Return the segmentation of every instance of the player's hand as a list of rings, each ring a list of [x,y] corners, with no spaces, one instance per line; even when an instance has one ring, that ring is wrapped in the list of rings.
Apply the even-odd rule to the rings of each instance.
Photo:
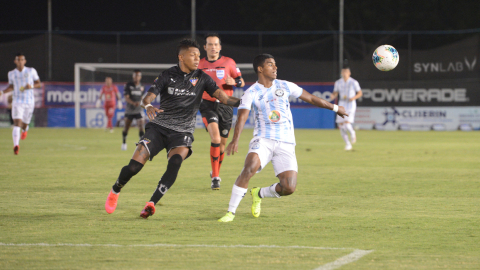
[[[347,117],[349,116],[346,112],[345,108],[342,106],[338,106],[337,116],[338,115],[343,118],[345,117],[343,116],[347,116]]]
[[[238,153],[238,142],[231,141],[228,145],[226,151],[228,157],[230,154],[234,155],[234,153]]]
[[[163,112],[163,110],[156,108],[152,106],[148,106],[146,110],[148,118],[150,119],[148,120],[152,120],[156,117],[157,113],[159,113]]]
[[[101,102],[102,101],[98,100],[96,102],[96,108],[100,108],[101,106]]]
[[[225,79],[225,83],[228,85],[236,85],[235,79],[234,79],[227,74],[226,78]]]
[[[349,101],[351,102],[355,100],[355,98],[350,98]]]
[[[34,88],[33,87],[32,85],[28,84],[24,87],[25,90],[30,89]]]

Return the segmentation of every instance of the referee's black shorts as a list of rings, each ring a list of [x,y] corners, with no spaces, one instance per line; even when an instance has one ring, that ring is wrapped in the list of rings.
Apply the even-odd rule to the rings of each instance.
[[[202,118],[206,128],[210,123],[214,122],[218,124],[221,137],[228,138],[230,130],[232,125],[233,113],[233,108],[218,102],[214,102],[206,100],[202,100],[200,107],[200,111]]]
[[[185,159],[187,159],[193,152],[191,148],[194,138],[192,133],[175,131],[164,127],[152,122],[148,122],[145,127],[145,134],[136,145],[141,144],[145,146],[150,155],[150,161],[161,151],[164,149],[167,149],[167,158],[169,152],[173,149],[179,147],[185,147],[189,148],[189,152]]]

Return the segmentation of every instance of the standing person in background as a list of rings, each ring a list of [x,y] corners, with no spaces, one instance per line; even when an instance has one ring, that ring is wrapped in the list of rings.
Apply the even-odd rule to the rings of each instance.
[[[121,97],[117,87],[113,85],[111,77],[105,77],[105,85],[102,87],[99,98],[96,105],[98,109],[101,104],[101,100],[103,95],[105,96],[104,107],[106,116],[108,117],[107,129],[110,129],[110,132],[113,132],[112,120],[115,113],[116,107],[116,103],[118,109],[122,109]],[[118,97],[118,105],[116,99]]]
[[[343,118],[337,115],[336,118],[336,123],[338,124],[342,137],[346,143],[345,150],[348,151],[352,150],[352,144],[356,143],[356,134],[354,129],[352,125],[354,123],[356,107],[356,100],[362,96],[362,92],[358,81],[350,77],[351,73],[350,69],[346,60],[341,72],[342,78],[336,81],[334,85],[334,90],[330,99],[333,100],[339,95],[339,100],[338,105],[345,107],[348,117]],[[350,141],[349,139],[348,132],[350,135]]]
[[[9,86],[7,88],[0,92],[0,96],[13,90],[12,105],[12,116],[14,123],[14,127],[12,133],[13,142],[14,146],[13,150],[15,155],[18,155],[19,151],[19,143],[20,137],[23,141],[27,136],[28,126],[31,120],[35,105],[33,88],[41,88],[41,83],[37,71],[32,67],[25,67],[26,59],[24,53],[17,53],[14,62],[16,64],[16,68],[8,73]]]
[[[218,99],[212,97],[205,91],[202,97],[203,99],[200,108],[201,115],[206,128],[210,135],[211,139],[210,155],[212,172],[210,173],[212,190],[219,190],[221,178],[219,176],[220,169],[224,156],[225,146],[228,138],[232,123],[233,115],[233,107],[221,104]],[[243,87],[245,84],[240,71],[233,59],[219,54],[222,49],[220,37],[217,33],[206,34],[204,49],[207,53],[207,57],[201,59],[198,68],[208,74],[225,93],[229,96],[233,96],[233,86],[239,87]]]
[[[125,126],[123,132],[122,131],[123,143],[121,149],[125,151],[127,148],[126,140],[128,133],[129,128],[133,120],[136,119],[139,130],[139,134],[140,140],[145,133],[144,131],[143,108],[140,106],[142,97],[144,93],[144,88],[141,84],[141,80],[142,76],[141,71],[137,69],[138,70],[134,70],[132,77],[132,81],[127,83],[124,87],[124,95],[126,103],[125,116]]]

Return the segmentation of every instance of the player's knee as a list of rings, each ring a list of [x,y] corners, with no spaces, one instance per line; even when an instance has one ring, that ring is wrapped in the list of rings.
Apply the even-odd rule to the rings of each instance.
[[[141,163],[132,159],[131,159],[129,164],[123,168],[125,169],[125,167],[132,176],[137,174],[142,169],[144,165]]]
[[[253,168],[255,167],[251,165],[247,165],[243,168],[242,173],[243,175],[249,178],[251,178],[256,172],[255,168]]]
[[[296,185],[288,184],[289,185],[283,184],[283,185],[279,183],[278,185],[281,187],[281,194],[279,195],[286,196],[290,195],[294,193],[296,188]],[[290,182],[292,181],[288,181],[286,182]]]
[[[182,155],[176,154],[172,156],[171,156],[168,161],[168,169],[174,169],[179,170],[183,161]]]
[[[213,144],[220,146],[221,141],[221,137],[219,136],[218,137],[214,137],[211,139],[211,143],[213,147]]]

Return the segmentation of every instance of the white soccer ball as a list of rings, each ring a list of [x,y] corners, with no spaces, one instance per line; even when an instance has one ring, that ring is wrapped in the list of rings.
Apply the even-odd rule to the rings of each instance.
[[[399,56],[398,52],[393,46],[387,45],[380,45],[374,52],[372,57],[373,63],[377,68],[378,69],[382,71],[389,71],[394,69],[398,64],[399,60]]]

